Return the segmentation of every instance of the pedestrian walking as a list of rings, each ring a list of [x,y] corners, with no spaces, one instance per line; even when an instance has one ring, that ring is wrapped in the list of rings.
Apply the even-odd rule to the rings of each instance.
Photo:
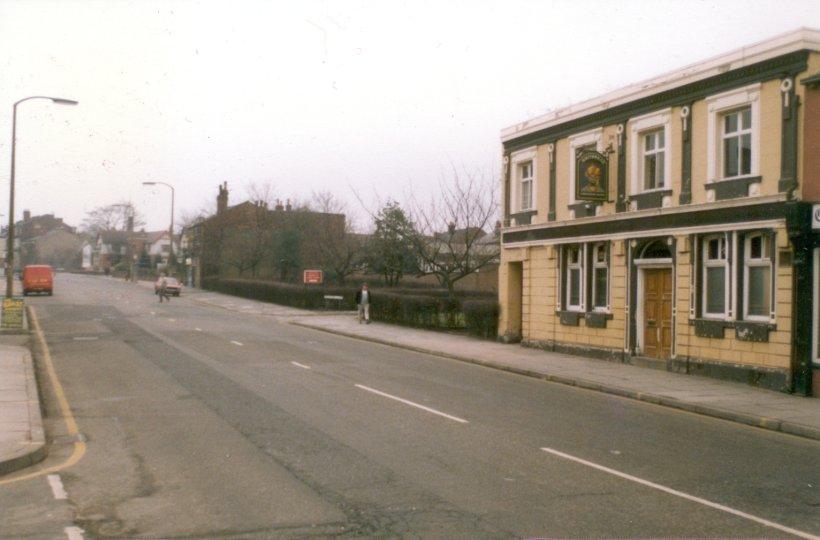
[[[372,295],[368,288],[367,283],[363,283],[356,295],[356,302],[358,310],[358,321],[360,325],[364,320],[366,324],[370,324],[370,305],[372,301]]]
[[[158,292],[159,298],[159,302],[162,303],[163,299],[168,302],[170,302],[170,296],[167,289],[167,281],[166,277],[163,273],[160,278]]]

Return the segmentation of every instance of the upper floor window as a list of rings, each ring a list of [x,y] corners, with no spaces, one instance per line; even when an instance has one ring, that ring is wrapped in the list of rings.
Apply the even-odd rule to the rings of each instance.
[[[721,155],[723,178],[729,178],[751,174],[752,148],[752,114],[751,107],[744,108],[729,112],[722,115],[722,151]]]
[[[707,182],[759,175],[760,165],[759,139],[760,135],[760,83],[752,85],[707,98],[708,117],[707,136]]]
[[[664,187],[665,181],[664,175],[665,165],[665,138],[663,129],[659,129],[648,132],[642,135],[643,143],[643,158],[641,164],[642,168],[643,190],[650,190]]]
[[[512,213],[526,212],[535,210],[535,205],[537,189],[536,180],[536,147],[526,149],[515,152],[511,155],[510,184],[510,208]]]
[[[529,161],[518,165],[520,184],[520,210],[530,210],[533,206],[533,166],[532,161]]]
[[[647,191],[671,188],[671,159],[669,155],[671,128],[671,108],[653,113],[629,120],[629,135],[626,140],[630,149],[629,158],[631,165],[631,193],[636,194]]]

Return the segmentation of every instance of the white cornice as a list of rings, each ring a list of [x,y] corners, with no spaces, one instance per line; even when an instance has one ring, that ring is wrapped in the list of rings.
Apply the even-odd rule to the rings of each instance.
[[[511,126],[501,130],[501,141],[505,142],[534,132],[655,94],[772,58],[800,50],[820,51],[820,30],[808,28],[801,28],[796,30],[657,76],[573,105],[568,106]]]

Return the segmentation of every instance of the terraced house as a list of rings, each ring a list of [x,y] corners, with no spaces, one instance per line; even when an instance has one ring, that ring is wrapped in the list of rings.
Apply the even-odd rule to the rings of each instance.
[[[809,395],[820,390],[820,351],[818,335],[820,238],[813,226],[813,202],[820,202],[820,30],[801,29],[503,129],[503,226],[499,291],[502,310],[499,333],[505,338],[548,349],[658,366],[676,371],[743,380],[764,387]]]

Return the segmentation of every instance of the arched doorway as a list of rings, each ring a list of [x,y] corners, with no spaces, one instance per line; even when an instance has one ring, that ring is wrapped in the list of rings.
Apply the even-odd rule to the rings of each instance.
[[[674,285],[673,264],[673,250],[671,241],[665,238],[647,241],[636,249],[637,256],[632,260],[637,275],[636,308],[635,312],[637,341],[636,353],[642,356],[660,360],[668,360],[672,353],[674,328],[673,321]]]

